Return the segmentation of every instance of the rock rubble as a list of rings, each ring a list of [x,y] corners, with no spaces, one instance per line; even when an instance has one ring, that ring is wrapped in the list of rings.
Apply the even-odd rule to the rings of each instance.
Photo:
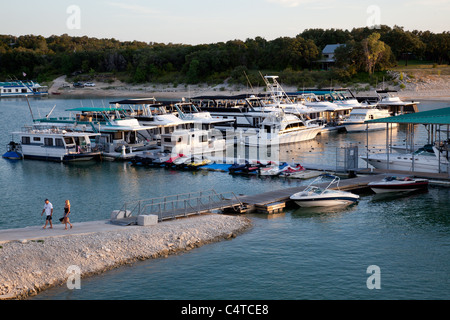
[[[80,235],[71,235],[35,241],[15,241],[2,244],[0,248],[0,299],[21,299],[35,295],[48,288],[65,284],[69,278],[68,268],[75,265],[81,269],[81,278],[98,274],[111,269],[140,260],[164,257],[196,248],[205,244],[233,238],[251,227],[251,221],[247,218],[239,216],[231,216],[216,214],[209,214],[164,222],[154,226],[146,227],[126,227],[122,230],[102,232]]]

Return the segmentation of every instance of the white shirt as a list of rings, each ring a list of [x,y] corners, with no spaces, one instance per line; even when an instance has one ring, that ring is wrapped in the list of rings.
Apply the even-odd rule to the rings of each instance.
[[[51,204],[50,201],[47,205],[47,202],[44,206],[44,209],[47,216],[50,216],[52,212],[51,212],[53,208],[52,202]]]

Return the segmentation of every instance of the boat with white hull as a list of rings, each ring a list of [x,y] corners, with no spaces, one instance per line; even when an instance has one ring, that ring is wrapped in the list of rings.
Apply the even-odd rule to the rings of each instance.
[[[411,171],[429,173],[435,173],[448,172],[449,162],[444,152],[440,151],[434,146],[432,148],[434,152],[432,153],[422,149],[418,152],[401,154],[397,153],[378,153],[361,156],[361,159],[365,161],[376,169],[388,170]]]
[[[56,128],[50,128],[46,129],[33,127],[25,127],[22,131],[13,133],[13,137],[17,137],[19,142],[14,142],[14,151],[25,159],[30,159],[52,161],[62,162],[83,161],[91,160],[100,156],[101,152],[92,146],[91,139],[95,139],[98,134],[75,132],[70,132]],[[9,144],[13,146],[13,141]]]
[[[350,113],[349,117],[342,122],[347,132],[359,132],[369,130],[369,131],[376,130],[382,130],[386,129],[386,123],[374,123],[366,124],[365,121],[368,120],[379,119],[386,118],[391,116],[388,110],[384,109],[380,109],[371,107],[360,107],[358,108],[354,108]],[[396,123],[392,123],[392,127],[396,127],[399,125]]]
[[[35,96],[44,96],[48,95],[48,87],[42,86],[38,83],[28,80],[13,80],[8,82],[0,82],[0,97],[12,97]]]
[[[354,194],[350,192],[338,190],[329,189],[332,184],[339,182],[339,178],[335,177],[328,185],[325,189],[315,185],[323,177],[319,177],[312,182],[306,189],[300,192],[294,194],[289,198],[301,207],[319,207],[340,206],[344,206],[356,203],[359,199],[359,195]]]
[[[381,181],[371,182],[367,185],[376,193],[380,193],[403,192],[411,192],[421,190],[426,190],[428,187],[428,180],[424,179],[408,177],[401,177],[389,176],[382,179]]]

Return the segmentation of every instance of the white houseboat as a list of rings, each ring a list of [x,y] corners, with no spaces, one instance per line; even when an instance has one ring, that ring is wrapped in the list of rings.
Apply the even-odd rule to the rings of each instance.
[[[33,81],[23,80],[14,80],[16,81],[0,82],[0,97],[9,97],[32,96],[41,96],[48,95],[48,87],[39,85],[40,84]]]
[[[94,148],[91,141],[99,134],[75,132],[70,132],[57,128],[39,128],[31,126],[25,127],[22,131],[12,133],[13,137],[17,137],[18,142],[11,141],[9,145],[9,152],[13,151],[23,159],[29,159],[61,162],[84,161],[95,159],[102,153]]]

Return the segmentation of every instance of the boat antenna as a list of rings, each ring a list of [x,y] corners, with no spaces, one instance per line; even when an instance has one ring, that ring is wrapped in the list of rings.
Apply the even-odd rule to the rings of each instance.
[[[29,108],[33,122],[35,120],[33,115],[31,107],[28,99],[28,95],[25,95]]]
[[[253,93],[254,91],[253,87],[250,81],[246,72],[244,71],[246,70],[243,71],[248,83],[249,84],[252,91]]]
[[[47,120],[48,119],[50,115],[51,115],[54,110],[56,106],[56,103],[53,108],[51,110],[46,116]]]

